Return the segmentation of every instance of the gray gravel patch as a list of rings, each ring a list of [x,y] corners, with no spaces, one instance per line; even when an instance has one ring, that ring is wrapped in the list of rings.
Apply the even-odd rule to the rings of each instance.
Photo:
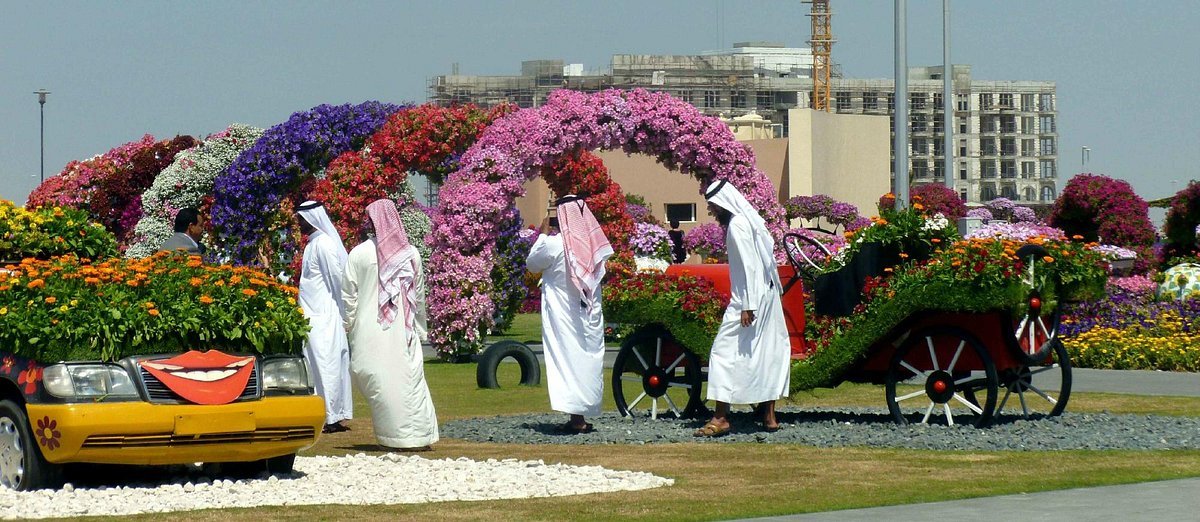
[[[595,432],[577,435],[564,433],[559,429],[567,416],[560,414],[542,414],[466,419],[447,422],[441,428],[442,436],[478,442],[536,444],[648,444],[690,442],[713,443],[783,443],[822,447],[873,447],[976,451],[999,450],[1032,451],[1070,450],[1135,450],[1200,449],[1200,418],[1100,413],[1066,413],[1061,416],[1024,419],[1017,416],[1001,416],[987,429],[958,425],[897,425],[885,410],[862,408],[781,409],[777,416],[782,428],[774,433],[765,432],[748,411],[730,413],[733,432],[719,438],[698,438],[691,435],[706,419],[624,418],[615,413],[606,413],[589,421],[595,425]]]

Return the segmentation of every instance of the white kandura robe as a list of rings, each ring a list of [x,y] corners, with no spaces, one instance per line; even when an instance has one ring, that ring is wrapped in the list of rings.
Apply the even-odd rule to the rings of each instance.
[[[311,326],[304,347],[304,354],[314,375],[316,394],[324,398],[326,413],[326,425],[352,418],[353,405],[349,369],[349,349],[341,315],[341,284],[343,268],[336,251],[339,247],[330,237],[319,231],[311,234],[303,253],[299,292],[300,305]]]
[[[726,309],[710,354],[707,399],[735,404],[748,404],[780,399],[788,395],[790,380],[790,345],[780,298],[780,288],[771,288],[771,276],[764,273],[764,263],[759,259],[760,251],[755,245],[751,225],[746,218],[734,215],[729,225],[726,238],[731,284],[731,301]],[[750,327],[741,327],[741,312],[745,310],[753,310],[756,316]]]
[[[399,301],[396,318],[387,330],[379,323],[379,278],[376,241],[372,239],[357,246],[350,252],[342,286],[345,320],[351,348],[350,367],[355,386],[366,399],[371,409],[375,436],[380,445],[395,448],[416,448],[430,445],[440,440],[435,410],[423,371],[423,355],[421,341],[426,335],[425,283],[420,257],[410,244],[417,268],[413,283],[418,297],[414,307],[415,320],[414,331],[409,331],[404,322],[408,304],[402,297]]]
[[[528,270],[541,273],[542,340],[547,374],[547,385],[552,409],[568,414],[593,416],[600,415],[603,390],[604,325],[599,287],[590,300],[590,307],[581,306],[582,294],[569,280],[561,235],[542,235],[536,240],[526,260]]]

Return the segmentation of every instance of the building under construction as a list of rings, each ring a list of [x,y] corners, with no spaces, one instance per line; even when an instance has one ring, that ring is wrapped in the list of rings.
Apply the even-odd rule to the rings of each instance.
[[[552,90],[563,88],[592,92],[613,88],[665,91],[697,107],[706,114],[730,119],[754,113],[770,121],[778,138],[786,133],[789,108],[814,108],[814,56],[809,48],[789,48],[777,43],[742,42],[727,50],[691,55],[614,55],[607,71],[585,72],[582,64],[567,64],[562,60],[523,61],[520,75],[498,76],[443,75],[429,79],[429,101],[444,106],[467,102],[487,106],[508,102],[524,108],[540,106]],[[944,165],[942,66],[909,69],[910,170],[913,184],[942,182],[949,171],[955,188],[966,201],[979,202],[1004,197],[1024,203],[1050,202],[1056,198],[1058,139],[1056,128],[1056,85],[1052,82],[1028,81],[980,81],[972,79],[969,65],[955,65],[953,71],[955,153],[951,169]],[[894,82],[890,79],[847,79],[831,64],[828,85],[830,111],[838,113],[892,115],[894,111]]]

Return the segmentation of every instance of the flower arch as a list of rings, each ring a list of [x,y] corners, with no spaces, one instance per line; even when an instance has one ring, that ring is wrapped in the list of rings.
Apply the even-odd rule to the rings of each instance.
[[[392,114],[380,129],[369,138],[361,152],[348,151],[339,156],[329,165],[326,176],[314,185],[312,196],[322,202],[349,248],[353,246],[358,224],[364,219],[366,206],[377,199],[394,196],[412,172],[424,174],[434,183],[442,182],[445,176],[458,168],[458,159],[492,121],[515,110],[512,105],[504,105],[485,110],[472,104],[447,108],[427,104],[399,110]]]
[[[290,209],[284,209],[288,196],[304,197],[309,189],[306,185],[319,178],[330,161],[346,151],[361,149],[366,140],[379,129],[390,115],[403,107],[387,103],[369,101],[356,105],[322,105],[294,114],[286,121],[267,130],[253,145],[238,156],[226,171],[213,180],[214,200],[211,213],[211,223],[221,250],[236,264],[248,264],[254,261],[260,246],[278,232],[282,213],[290,219]],[[295,245],[281,244],[271,270],[287,265]]]
[[[785,232],[784,214],[771,181],[756,168],[750,147],[737,142],[728,128],[715,118],[703,116],[696,108],[663,92],[609,90],[591,94],[565,90],[553,92],[543,107],[518,111],[495,122],[463,156],[460,170],[452,174],[442,190],[431,236],[434,252],[429,268],[431,337],[440,354],[451,358],[476,352],[482,347],[483,333],[489,323],[491,281],[486,277],[492,268],[500,221],[516,198],[524,194],[523,183],[562,158],[582,150],[622,148],[626,153],[651,154],[666,166],[697,178],[703,190],[707,183],[717,179],[729,180],[760,210],[777,238]]]
[[[143,194],[141,200],[142,216],[133,230],[133,237],[124,255],[133,258],[148,257],[173,234],[173,219],[180,209],[188,207],[203,207],[205,198],[211,200],[214,178],[227,170],[231,163],[245,150],[254,144],[263,133],[262,129],[234,123],[223,131],[209,136],[200,145],[178,154],[172,164],[165,168]]]

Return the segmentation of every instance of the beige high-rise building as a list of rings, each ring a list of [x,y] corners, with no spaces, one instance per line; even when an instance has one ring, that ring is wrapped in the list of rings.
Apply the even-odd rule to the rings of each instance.
[[[610,88],[640,88],[668,92],[710,115],[723,117],[740,139],[785,138],[797,128],[810,129],[811,124],[797,125],[790,121],[793,110],[811,107],[812,51],[764,42],[737,42],[733,49],[692,55],[614,55],[607,70],[585,71],[581,64],[566,64],[561,60],[523,61],[520,75],[498,76],[444,75],[429,79],[429,101],[442,105],[469,102],[487,106],[508,101],[522,107],[538,107],[553,89],[566,88],[592,92]],[[948,171],[954,188],[967,202],[980,202],[1003,196],[1025,204],[1050,203],[1056,198],[1058,145],[1055,83],[1038,81],[980,81],[972,78],[970,65],[953,66],[954,115],[954,165],[945,166],[941,66],[911,68],[908,76],[911,184],[944,183]],[[831,83],[833,113],[892,117],[894,84],[892,79],[844,79],[836,68]],[[811,190],[820,190],[845,173],[824,170],[821,164],[810,165]],[[846,145],[853,146],[854,136],[846,136]],[[890,159],[883,175],[888,176],[892,168]],[[874,208],[859,206],[868,215]]]

